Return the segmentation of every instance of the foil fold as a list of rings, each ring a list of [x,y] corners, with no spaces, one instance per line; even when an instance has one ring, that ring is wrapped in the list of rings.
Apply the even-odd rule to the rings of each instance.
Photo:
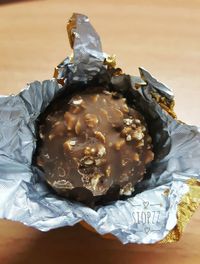
[[[0,97],[0,217],[20,222],[44,231],[64,226],[71,226],[83,220],[90,225],[100,234],[112,234],[123,243],[142,243],[146,244],[159,242],[171,242],[179,239],[185,225],[200,203],[200,134],[197,126],[190,126],[175,119],[172,111],[173,99],[173,93],[169,88],[157,80],[143,68],[139,69],[140,73],[138,77],[124,74],[114,75],[106,61],[107,55],[102,52],[100,39],[86,16],[79,14],[74,14],[68,24],[68,32],[74,56],[65,59],[56,69],[54,79],[45,81],[41,83],[37,81],[31,83],[17,95]],[[50,192],[42,176],[42,172],[33,165],[33,155],[35,151],[37,142],[37,131],[36,122],[38,117],[60,90],[65,88],[61,86],[72,83],[87,83],[95,79],[111,83],[115,89],[129,95],[130,102],[138,107],[145,114],[152,135],[155,148],[155,159],[147,174],[146,178],[137,185],[134,195],[126,200],[119,200],[108,205],[92,209],[79,203],[71,202]],[[160,103],[156,98],[162,98]]]

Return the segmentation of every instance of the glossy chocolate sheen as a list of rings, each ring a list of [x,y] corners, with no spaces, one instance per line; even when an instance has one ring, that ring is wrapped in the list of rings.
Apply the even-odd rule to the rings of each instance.
[[[54,107],[48,113],[40,124],[39,128],[40,142],[38,149],[39,153],[37,160],[38,165],[42,167],[45,173],[45,179],[56,192],[67,197],[83,202],[90,200],[95,197],[103,197],[110,196],[110,200],[118,198],[121,195],[130,196],[134,190],[134,185],[143,178],[147,164],[151,162],[154,156],[152,151],[151,138],[148,133],[147,126],[143,117],[139,112],[127,105],[126,99],[116,95],[116,93],[109,92],[102,87],[98,87],[89,92],[86,90],[70,98],[67,96],[54,102]]]

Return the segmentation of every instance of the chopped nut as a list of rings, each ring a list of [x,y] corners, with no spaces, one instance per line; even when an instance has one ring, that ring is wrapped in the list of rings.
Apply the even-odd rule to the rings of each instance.
[[[109,91],[105,90],[103,90],[103,93],[107,95],[110,95],[111,93]]]
[[[74,100],[71,102],[75,105],[80,105],[83,101],[83,99],[76,99],[78,100]]]
[[[54,134],[50,134],[48,137],[50,141],[56,136]]]
[[[115,148],[116,150],[120,150],[123,145],[125,144],[125,140],[123,139],[121,139],[115,143]]]
[[[144,146],[144,139],[141,140],[137,143],[136,147],[139,148]]]
[[[124,127],[122,131],[121,130],[121,135],[124,136],[125,136],[132,131],[131,127]]]
[[[147,164],[153,160],[154,158],[154,153],[150,150],[149,149],[146,153],[145,160],[145,164]]]
[[[75,146],[76,142],[75,140],[68,140],[64,142],[63,146],[65,151],[70,151],[72,148],[72,146]]]
[[[84,154],[86,155],[90,155],[91,153],[91,148],[90,147],[86,147],[84,150]]]
[[[133,153],[132,157],[133,161],[137,161],[137,163],[140,159],[138,158],[140,158],[138,153],[136,152],[134,153]]]
[[[124,160],[121,161],[122,166],[125,166],[126,165],[126,161]]]
[[[109,165],[106,170],[106,175],[108,178],[111,174],[111,166]]]
[[[123,167],[127,165],[126,164],[128,163],[128,160],[126,159],[122,159],[121,163]]]
[[[98,184],[99,180],[101,176],[100,174],[97,174],[93,176],[91,180],[91,183],[93,190],[96,190],[96,188]]]
[[[128,196],[131,195],[134,190],[134,189],[131,182],[130,182],[128,183],[124,186],[124,187],[120,189],[120,195],[124,195]]]
[[[63,146],[65,151],[70,151],[72,149],[71,145],[70,145],[68,140],[64,142]]]
[[[131,135],[127,135],[126,140],[127,141],[131,141],[132,138]]]
[[[141,124],[141,121],[138,119],[136,119],[134,120],[135,124]]]
[[[134,138],[138,140],[139,140],[143,139],[144,135],[140,127],[137,128],[137,129],[133,131],[132,136]]]
[[[98,152],[98,156],[102,157],[103,156],[106,154],[106,150],[104,146],[100,146]]]
[[[72,130],[74,127],[76,120],[76,119],[73,115],[68,112],[65,112],[64,116],[66,123],[67,130]]]
[[[91,148],[91,154],[95,154],[96,153],[96,149],[95,148]]]
[[[39,135],[41,139],[44,139],[45,136],[44,135],[40,130]]]
[[[97,139],[98,139],[103,143],[105,143],[105,136],[99,131],[95,131],[94,133]]]
[[[86,114],[85,117],[85,121],[88,127],[95,127],[98,123],[99,122],[97,116],[93,114]]]
[[[141,128],[144,133],[146,131],[146,127],[144,126],[141,127]]]
[[[86,157],[88,158],[84,159],[84,163],[85,165],[89,165],[89,166],[93,164],[94,164],[94,160],[90,157]]]
[[[72,146],[74,146],[76,144],[76,140],[69,140],[69,144]]]
[[[123,120],[125,124],[129,126],[130,125],[133,123],[133,120],[129,118],[127,118]]]
[[[59,181],[54,181],[53,183],[53,187],[60,189],[73,189],[74,187],[72,183],[68,181],[64,180],[57,180]]]
[[[101,159],[97,159],[96,158],[95,163],[97,166],[101,165]]]
[[[79,96],[75,98],[73,98],[73,99],[70,103],[70,109],[79,109],[77,113],[84,109],[86,109],[86,105],[84,100]]]
[[[96,149],[94,148],[89,147],[87,146],[84,150],[84,154],[87,155],[94,155],[96,153]]]
[[[125,104],[123,104],[122,108],[122,112],[127,113],[129,112],[129,109],[127,105]]]
[[[77,135],[79,135],[81,131],[81,124],[79,119],[76,123],[75,127],[75,131]]]

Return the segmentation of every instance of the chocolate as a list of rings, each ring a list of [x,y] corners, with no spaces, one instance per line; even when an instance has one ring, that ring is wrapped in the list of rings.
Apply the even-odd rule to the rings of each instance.
[[[147,125],[143,116],[136,110],[128,106],[126,99],[121,96],[116,96],[116,92],[110,92],[102,87],[98,87],[88,90],[84,90],[77,95],[65,96],[54,102],[54,108],[50,106],[48,112],[40,123],[39,127],[40,143],[38,148],[39,154],[37,160],[37,164],[43,168],[46,180],[53,189],[58,193],[67,197],[75,199],[82,202],[86,202],[96,197],[101,197],[112,196],[111,200],[119,197],[120,195],[127,196],[131,195],[137,182],[141,181],[144,176],[146,170],[146,166],[153,160],[154,155],[152,151],[151,138],[148,133]]]

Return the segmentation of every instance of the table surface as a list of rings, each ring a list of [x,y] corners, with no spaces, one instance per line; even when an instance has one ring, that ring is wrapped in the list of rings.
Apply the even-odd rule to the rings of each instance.
[[[92,23],[101,36],[104,51],[110,54],[117,54],[118,65],[127,73],[138,74],[138,67],[142,66],[150,71],[154,75],[173,89],[176,99],[176,111],[179,118],[187,123],[200,125],[200,112],[199,105],[200,91],[199,87],[200,79],[199,69],[200,61],[200,1],[158,0],[147,1],[143,0],[137,1],[133,0],[113,1],[97,0],[91,1],[87,0],[55,1],[22,1],[0,0],[0,94],[16,93],[24,87],[26,83],[35,80],[42,80],[51,78],[54,66],[58,64],[66,56],[71,53],[69,46],[65,29],[66,22],[73,12],[83,13],[89,16]],[[200,210],[198,210],[193,217],[180,242],[164,245],[122,245],[116,240],[107,240],[94,233],[89,232],[79,225],[59,229],[44,233],[11,221],[0,220],[0,263],[8,264],[21,263],[81,263],[147,263],[199,263],[200,253],[199,247],[200,241]]]

